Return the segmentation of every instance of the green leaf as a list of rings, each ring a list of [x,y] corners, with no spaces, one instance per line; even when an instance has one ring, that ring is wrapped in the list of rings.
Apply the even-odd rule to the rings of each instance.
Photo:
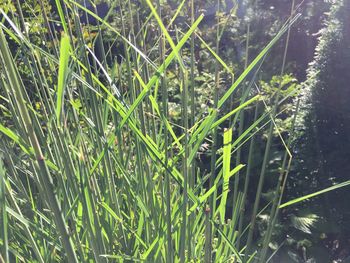
[[[56,113],[57,125],[60,126],[60,119],[63,108],[63,101],[64,91],[66,84],[66,80],[68,69],[69,56],[70,46],[70,40],[68,36],[63,36],[61,40],[60,54],[59,67],[58,77],[57,94],[56,109]]]
[[[342,183],[340,183],[335,185],[314,193],[303,196],[289,201],[285,203],[280,205],[279,208],[283,208],[288,206],[296,204],[309,199],[320,195],[338,189],[345,187],[350,185],[350,180]]]
[[[228,128],[230,129],[225,129],[224,134],[223,158],[223,178],[222,195],[220,204],[218,209],[219,211],[220,217],[222,224],[225,220],[225,217],[227,197],[229,189],[230,165],[231,167],[231,152],[232,132],[232,128]]]

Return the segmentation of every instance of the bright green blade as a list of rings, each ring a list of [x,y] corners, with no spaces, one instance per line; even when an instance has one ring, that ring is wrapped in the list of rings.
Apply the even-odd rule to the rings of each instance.
[[[59,65],[58,77],[57,94],[56,109],[56,113],[57,125],[60,126],[60,121],[63,109],[64,93],[68,71],[69,54],[70,50],[70,40],[68,36],[63,36],[61,40],[60,54]]]

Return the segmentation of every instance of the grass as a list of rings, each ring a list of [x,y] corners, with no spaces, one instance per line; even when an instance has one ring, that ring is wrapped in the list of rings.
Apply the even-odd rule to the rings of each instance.
[[[233,72],[219,56],[220,38],[225,27],[218,26],[215,50],[196,33],[203,16],[194,17],[193,0],[190,25],[187,30],[175,28],[176,36],[170,34],[169,25],[163,24],[161,6],[146,0],[150,15],[143,21],[132,16],[132,2],[119,3],[122,27],[120,31],[78,3],[70,0],[56,2],[64,32],[60,39],[53,38],[53,34],[41,32],[42,38],[53,44],[46,48],[33,42],[28,34],[20,28],[25,23],[22,16],[17,22],[5,14],[0,30],[1,89],[3,96],[1,132],[0,189],[2,231],[0,236],[1,260],[5,262],[189,262],[251,262],[255,259],[264,260],[275,221],[271,221],[262,253],[253,247],[253,235],[256,218],[261,210],[259,203],[270,147],[267,143],[256,202],[250,221],[246,222],[244,209],[250,181],[259,179],[251,176],[255,135],[269,124],[269,141],[276,126],[273,120],[278,114],[278,107],[285,98],[278,96],[271,111],[261,111],[262,97],[258,94],[252,95],[253,80],[247,87],[245,83],[247,76],[259,68],[265,57],[274,45],[289,29],[299,16],[293,14],[272,40],[221,95],[220,76],[221,67],[233,77]],[[202,42],[216,64],[214,104],[205,117],[196,108],[194,41]],[[98,20],[98,35],[92,45],[102,48],[99,43],[107,30],[124,44],[124,60],[113,67],[107,64],[108,50],[102,50],[103,58],[98,58],[84,36],[84,28],[75,14],[78,10],[87,12]],[[169,83],[167,77],[167,70],[176,71],[181,95],[181,128],[169,114],[168,101]],[[213,140],[210,173],[204,175],[196,164],[196,156],[203,142]],[[276,190],[275,200],[263,209],[270,211],[270,218],[276,219],[279,209],[322,193],[327,190],[281,204],[282,191]],[[238,137],[233,132],[233,123],[242,121],[242,112],[255,107],[255,118],[244,131],[242,124]],[[283,189],[290,163],[288,147],[276,189]],[[238,149],[250,143],[247,164],[241,163],[239,157],[232,161]],[[158,25],[154,47],[144,41],[153,25]],[[239,88],[242,92],[239,105],[225,110]],[[184,46],[190,42],[190,65],[185,63]],[[244,185],[243,191],[237,187],[231,188],[233,180],[239,176]],[[221,147],[217,140],[221,135],[225,143]],[[225,210],[232,206],[232,216]],[[127,33],[127,24],[134,27]],[[49,27],[44,18],[43,28]],[[175,15],[180,13],[181,4]]]

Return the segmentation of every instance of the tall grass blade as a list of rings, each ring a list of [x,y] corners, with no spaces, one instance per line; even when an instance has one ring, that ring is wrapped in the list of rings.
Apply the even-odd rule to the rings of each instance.
[[[61,40],[60,55],[59,65],[58,78],[57,93],[56,112],[57,126],[60,126],[60,121],[62,113],[64,106],[63,101],[64,103],[64,92],[66,84],[66,80],[68,72],[69,55],[70,49],[70,40],[68,36],[63,36]]]
[[[1,230],[0,238],[2,243],[1,250],[2,260],[5,262],[9,262],[9,254],[8,235],[8,220],[6,208],[6,200],[5,189],[6,189],[5,185],[7,180],[6,179],[6,171],[4,166],[2,153],[0,153],[0,212],[1,216],[0,220]]]
[[[294,199],[280,205],[279,207],[280,209],[289,206],[293,205],[318,196],[331,191],[345,187],[349,185],[350,185],[350,181],[346,181],[329,187],[319,191]]]

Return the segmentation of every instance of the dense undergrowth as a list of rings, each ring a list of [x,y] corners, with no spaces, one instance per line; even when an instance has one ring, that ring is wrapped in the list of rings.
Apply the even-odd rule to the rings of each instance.
[[[55,1],[52,13],[48,2],[41,0],[32,9],[18,1],[15,10],[2,8],[2,21],[0,30],[1,92],[1,125],[0,191],[2,228],[0,239],[2,261],[9,262],[264,262],[271,258],[273,234],[280,209],[322,193],[318,193],[280,204],[292,159],[290,150],[298,108],[299,86],[291,75],[285,74],[286,54],[276,75],[269,83],[255,81],[265,59],[275,44],[282,41],[285,54],[288,50],[289,30],[300,16],[294,3],[290,7],[290,17],[254,59],[245,58],[245,65],[238,76],[233,63],[225,63],[220,47],[236,11],[236,6],[215,16],[215,30],[206,33],[215,35],[212,42],[201,37],[208,23],[200,12],[195,12],[193,1],[184,1],[171,11],[150,0],[140,3],[111,1],[110,11],[101,19],[93,5],[88,8],[76,0]],[[31,17],[37,24],[28,28],[27,17]],[[263,192],[266,180],[272,188]],[[198,46],[202,49],[203,58],[198,57]],[[347,182],[324,191],[345,186]],[[62,32],[54,31],[57,25]],[[280,155],[274,155],[276,147]],[[220,9],[220,0],[215,8]]]

